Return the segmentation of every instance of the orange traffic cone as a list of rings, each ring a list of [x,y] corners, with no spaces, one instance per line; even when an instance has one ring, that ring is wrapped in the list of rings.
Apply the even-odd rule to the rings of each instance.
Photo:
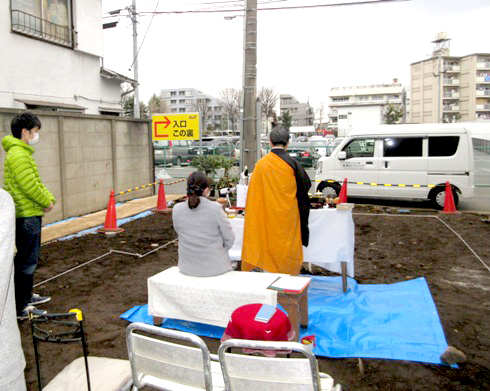
[[[454,199],[451,186],[450,185],[449,181],[447,181],[445,187],[445,196],[443,213],[448,214],[453,214],[458,213],[455,206]]]
[[[167,205],[165,193],[163,180],[161,179],[160,179],[158,195],[156,208],[153,208],[152,211],[158,213],[168,213],[172,210],[168,208]]]
[[[107,235],[112,235],[123,232],[125,230],[117,226],[116,209],[115,205],[115,201],[114,190],[111,190],[107,209],[105,222],[104,227],[98,230],[98,232],[103,233]]]
[[[347,201],[347,178],[344,178],[343,186],[342,187],[339,195],[339,199],[338,203],[346,203]]]

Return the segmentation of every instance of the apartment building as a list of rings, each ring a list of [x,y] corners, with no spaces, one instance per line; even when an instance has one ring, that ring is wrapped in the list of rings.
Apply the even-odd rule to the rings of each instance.
[[[286,111],[292,116],[291,126],[312,126],[314,121],[314,111],[309,103],[300,103],[294,96],[287,94],[280,94],[280,115],[283,116]]]
[[[223,111],[218,99],[211,96],[203,92],[193,88],[178,88],[176,89],[162,89],[160,95],[161,99],[165,101],[171,113],[180,113],[201,112],[201,117],[205,122],[205,129],[209,131],[224,129],[226,129],[227,121],[223,121],[223,117],[226,113]]]
[[[347,87],[335,87],[331,88],[329,98],[329,113],[328,111],[329,123],[328,128],[337,131],[338,136],[346,136],[355,126],[376,125],[383,124],[383,112],[387,104],[395,104],[405,108],[405,113],[407,110],[407,100],[404,87],[399,83],[397,79],[393,79],[393,83],[389,84],[383,84],[359,86]],[[399,122],[404,122],[402,117]]]
[[[121,83],[135,83],[130,78],[102,67],[101,62],[103,55],[102,0],[5,0],[0,3],[0,56],[2,60],[0,76],[0,106],[5,108],[76,112],[88,114],[105,114],[118,115],[122,113],[121,98]]]
[[[449,48],[440,53],[434,52],[433,57],[410,64],[411,94],[411,102],[410,123],[460,122],[490,121],[490,53],[477,53],[459,57],[449,55]]]

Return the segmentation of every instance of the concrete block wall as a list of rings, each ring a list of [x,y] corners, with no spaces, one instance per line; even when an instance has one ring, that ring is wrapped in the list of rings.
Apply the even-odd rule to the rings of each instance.
[[[56,207],[42,219],[44,224],[105,209],[112,189],[117,192],[154,182],[153,161],[153,152],[148,121],[106,116],[96,116],[77,114],[40,111],[31,111],[40,117],[42,124],[39,141],[34,155],[43,182],[57,199]],[[10,109],[0,109],[0,138],[10,134],[10,123],[14,115],[22,111]],[[131,199],[144,197],[154,194],[154,186],[115,197],[117,202],[126,201]],[[0,155],[0,186],[3,187],[3,168],[5,153],[2,148]]]

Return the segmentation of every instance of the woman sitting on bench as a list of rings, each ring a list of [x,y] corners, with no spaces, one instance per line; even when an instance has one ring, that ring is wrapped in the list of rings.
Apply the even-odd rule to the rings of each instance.
[[[203,172],[193,172],[187,179],[187,190],[188,200],[173,207],[173,225],[179,239],[178,252],[178,267],[181,273],[192,276],[204,277],[220,275],[232,270],[231,262],[227,251],[232,247],[235,237],[231,226],[220,204],[207,199],[210,193],[209,180]]]

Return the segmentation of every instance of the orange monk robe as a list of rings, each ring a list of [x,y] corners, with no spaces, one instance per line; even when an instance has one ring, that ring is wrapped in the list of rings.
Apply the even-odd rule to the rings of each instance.
[[[300,217],[299,213],[297,195],[297,186],[293,168],[274,153],[270,153],[258,161],[253,171],[248,189],[245,214],[244,236],[242,250],[242,272],[258,267],[270,272],[296,274],[300,272],[303,261],[303,256]]]

